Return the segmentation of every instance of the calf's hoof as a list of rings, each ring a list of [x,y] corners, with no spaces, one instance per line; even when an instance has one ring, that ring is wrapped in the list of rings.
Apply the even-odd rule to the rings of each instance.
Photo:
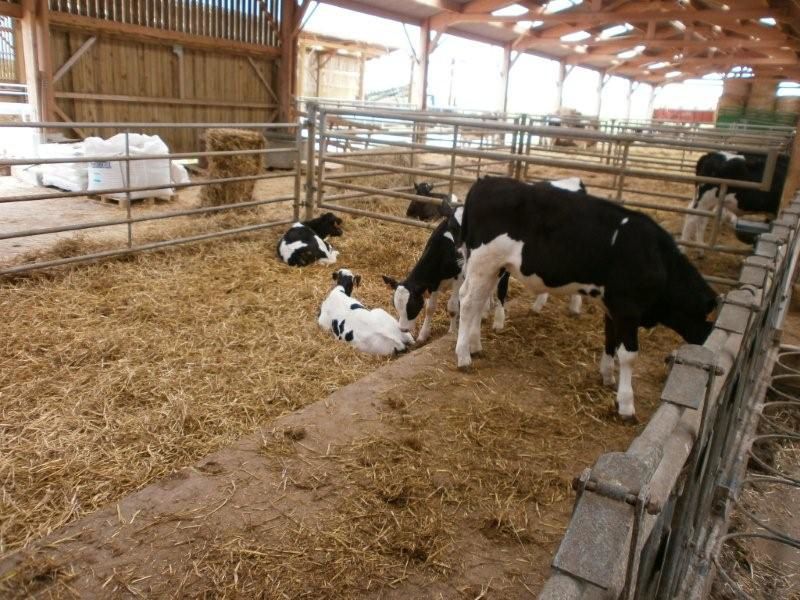
[[[612,375],[608,376],[604,375],[602,379],[603,379],[603,385],[607,387],[612,387],[612,388],[616,386],[616,381],[614,376]]]
[[[629,415],[625,415],[619,414],[619,418],[624,422],[622,423],[631,424],[638,424],[639,420],[635,413]]]

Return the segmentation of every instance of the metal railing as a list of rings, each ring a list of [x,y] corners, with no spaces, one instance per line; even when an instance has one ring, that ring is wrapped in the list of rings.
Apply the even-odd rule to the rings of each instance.
[[[125,152],[120,154],[45,158],[34,156],[0,158],[0,167],[116,162],[123,165],[122,185],[73,191],[57,191],[49,189],[36,193],[29,190],[0,197],[0,216],[4,206],[54,200],[63,202],[88,196],[108,197],[114,195],[125,212],[119,218],[101,218],[80,222],[71,222],[45,227],[0,231],[0,242],[12,242],[35,236],[51,236],[117,227],[125,229],[124,242],[116,248],[48,260],[27,260],[21,263],[0,262],[0,276],[74,263],[84,262],[198,241],[246,233],[295,222],[300,214],[300,192],[302,128],[293,123],[79,123],[28,123],[0,123],[0,129],[30,129],[37,132],[78,127],[100,127],[118,130],[125,136]],[[131,152],[130,136],[139,130],[186,129],[243,129],[265,131],[295,131],[294,147],[227,151],[201,151],[181,153],[149,154]],[[254,175],[196,178],[184,183],[158,181],[151,185],[131,185],[131,165],[139,161],[171,161],[204,158],[277,154],[293,156],[294,170],[289,172],[268,172],[264,170]],[[132,195],[165,189],[180,190],[195,187],[217,186],[248,181],[254,182],[291,176],[294,180],[293,193],[239,201],[215,206],[193,206],[169,210],[140,212]],[[258,207],[280,203],[287,204],[286,214],[277,219],[248,223],[244,226],[179,236],[163,240],[137,239],[135,225],[201,215],[212,215],[254,209]],[[169,231],[165,229],[163,234],[169,236]]]
[[[736,288],[727,294],[712,333],[703,346],[685,345],[673,354],[672,367],[661,395],[662,403],[645,428],[625,452],[604,454],[575,481],[577,497],[571,522],[553,562],[553,574],[540,595],[541,600],[576,600],[602,597],[632,599],[704,598],[720,544],[731,538],[726,535],[731,510],[741,490],[751,438],[769,379],[763,374],[771,372],[776,354],[776,332],[782,325],[800,246],[799,226],[800,199],[799,195],[774,224],[771,234],[761,236],[753,255],[745,261]]]
[[[513,120],[493,115],[450,116],[435,112],[320,106],[308,103],[309,138],[315,140],[316,152],[308,158],[318,177],[309,182],[305,204],[309,215],[316,208],[366,216],[423,227],[427,224],[348,205],[353,201],[375,196],[405,200],[432,201],[412,194],[411,177],[431,179],[452,193],[455,185],[472,182],[480,174],[499,173],[528,181],[543,179],[535,167],[559,168],[567,175],[594,173],[608,176],[606,183],[591,183],[590,191],[631,207],[709,218],[712,222],[709,242],[679,241],[681,245],[717,253],[744,255],[747,249],[719,243],[723,215],[721,203],[714,211],[688,207],[693,193],[683,194],[643,187],[644,180],[697,185],[701,183],[720,183],[720,197],[724,197],[730,185],[745,189],[769,190],[777,159],[788,141],[785,136],[763,137],[746,134],[731,140],[729,132],[712,129],[686,128],[682,135],[676,135],[674,126],[646,131],[620,130],[609,132],[591,128],[555,127],[542,123],[542,117],[515,116]],[[702,153],[713,150],[754,153],[767,157],[762,181],[736,181],[695,175],[695,161]],[[387,189],[370,184],[369,180],[380,174],[407,175],[408,185]],[[377,156],[406,157],[406,164],[381,164]],[[734,286],[735,280],[707,272],[708,280]],[[585,147],[559,147],[553,140],[566,140]],[[344,169],[344,173],[329,174],[331,164]],[[654,156],[653,150],[664,150],[665,156]],[[432,155],[444,160],[431,161]]]

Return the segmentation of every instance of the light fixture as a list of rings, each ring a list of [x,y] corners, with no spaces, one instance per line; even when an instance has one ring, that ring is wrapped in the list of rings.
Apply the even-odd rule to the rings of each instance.
[[[579,42],[591,37],[591,34],[584,30],[572,33],[561,36],[560,40],[564,42]]]
[[[512,5],[501,8],[492,12],[492,16],[518,16],[524,14],[528,12],[527,8],[518,4],[512,4]]]

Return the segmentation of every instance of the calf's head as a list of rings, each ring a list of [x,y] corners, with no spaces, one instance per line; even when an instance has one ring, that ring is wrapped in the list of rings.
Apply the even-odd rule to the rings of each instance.
[[[689,344],[703,344],[712,331],[721,299],[708,284],[702,276],[683,254],[678,253],[667,293],[664,296],[659,310],[660,314],[658,320],[678,333]]]
[[[359,287],[361,280],[361,276],[357,274],[353,274],[349,269],[340,269],[333,272],[332,277],[337,286],[341,286],[348,297],[351,295],[354,287]]]
[[[412,330],[416,319],[422,310],[425,302],[424,291],[419,287],[411,285],[407,282],[400,282],[389,276],[383,275],[382,277],[387,286],[394,291],[393,298],[393,303],[397,313],[401,330],[408,332]]]
[[[329,212],[304,223],[309,227],[321,238],[342,236],[343,232],[342,225],[343,221],[333,213]]]
[[[433,186],[427,182],[423,182],[418,184],[416,183],[414,184],[415,194],[422,196],[429,196],[433,189]]]

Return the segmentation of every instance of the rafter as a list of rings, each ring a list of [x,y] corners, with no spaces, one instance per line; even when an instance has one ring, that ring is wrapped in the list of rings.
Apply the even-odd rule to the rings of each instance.
[[[761,18],[772,18],[782,21],[789,20],[788,11],[781,9],[762,9],[738,9],[725,11],[711,10],[635,10],[629,9],[614,11],[565,11],[549,14],[538,14],[529,12],[522,15],[508,16],[498,16],[482,13],[463,13],[448,12],[439,14],[431,18],[431,25],[437,29],[459,23],[515,23],[522,20],[541,20],[545,25],[550,24],[590,25],[617,24],[624,22],[640,23],[679,20],[686,22],[699,21],[716,24],[736,24],[741,20],[757,20]]]

